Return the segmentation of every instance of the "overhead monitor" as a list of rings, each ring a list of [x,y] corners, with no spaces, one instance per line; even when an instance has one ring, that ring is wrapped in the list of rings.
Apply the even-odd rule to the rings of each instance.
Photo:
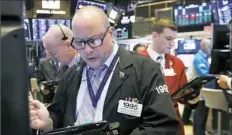
[[[203,3],[199,4],[192,4],[184,6],[176,6],[174,9],[174,20],[178,26],[196,25],[203,24],[208,24],[212,22],[212,11],[211,13],[212,8],[210,4],[208,3]]]
[[[87,0],[89,1],[85,0],[80,0],[77,2],[76,9],[77,10],[85,6],[96,6],[100,8],[105,11],[106,7],[106,4],[102,2],[98,1],[93,1]]]
[[[229,21],[232,17],[232,0],[218,0],[216,1],[217,3],[217,8],[219,19],[219,24],[228,24]]]
[[[68,19],[69,20],[65,19],[32,19],[33,36],[33,40],[41,40],[42,38],[49,29],[52,26],[50,25],[58,24],[62,24],[68,27],[71,27],[71,21]]]

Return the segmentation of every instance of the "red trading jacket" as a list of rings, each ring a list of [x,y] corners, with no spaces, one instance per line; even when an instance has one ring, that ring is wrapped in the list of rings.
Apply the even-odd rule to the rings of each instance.
[[[168,69],[172,67],[175,70],[173,71],[177,74],[174,76],[165,76],[165,79],[166,83],[168,86],[169,92],[171,96],[174,92],[175,92],[180,88],[186,84],[188,83],[187,78],[185,72],[185,67],[183,63],[180,59],[175,56],[169,54],[165,54],[165,69]],[[139,54],[149,57],[150,57],[150,56],[147,51],[146,48],[144,51]],[[172,66],[169,64],[172,63]]]
[[[185,67],[183,63],[180,59],[175,56],[169,54],[165,54],[165,69],[170,69],[172,67],[174,71],[177,74],[174,76],[165,76],[165,81],[168,87],[169,93],[171,95],[175,92],[180,88],[186,84],[188,83],[187,78],[185,72]],[[184,135],[184,130],[183,121],[182,121],[178,107],[177,101],[173,101],[174,108],[176,113],[179,120],[180,126],[180,133],[179,131],[178,135]],[[150,57],[149,52],[148,54],[147,49],[145,49],[139,54],[146,56],[146,57]],[[183,103],[182,101],[181,103]]]

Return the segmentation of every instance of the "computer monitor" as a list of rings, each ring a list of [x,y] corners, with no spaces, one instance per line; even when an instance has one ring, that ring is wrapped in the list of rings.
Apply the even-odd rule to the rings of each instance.
[[[212,24],[212,42],[213,48],[211,52],[211,57],[212,59],[210,67],[210,74],[226,74],[226,72],[230,70],[230,62],[231,58],[230,56],[229,41],[229,37],[228,32],[229,34],[229,30],[227,26],[227,25]]]
[[[212,15],[211,11],[212,9],[210,3],[208,3],[202,2],[204,3],[195,4],[191,4],[183,6],[184,5],[179,5],[174,7],[174,20],[178,26],[186,26],[193,25],[191,26],[197,25],[201,25],[208,24],[212,22]]]
[[[227,25],[212,24],[212,41],[213,49],[229,49],[229,29]]]
[[[230,54],[230,50],[228,49],[223,50],[217,49],[213,49],[211,53],[211,57],[212,61],[211,62],[210,69],[209,73],[212,74],[227,74],[228,71],[230,71],[230,60],[231,62]]]
[[[178,43],[177,54],[193,54],[197,53],[200,49],[201,40],[197,39],[192,39],[190,40],[178,40]]]

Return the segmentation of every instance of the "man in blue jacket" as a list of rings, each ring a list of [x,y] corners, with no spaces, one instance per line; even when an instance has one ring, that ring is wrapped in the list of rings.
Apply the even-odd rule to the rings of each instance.
[[[201,48],[196,55],[193,62],[193,72],[195,75],[195,77],[208,75],[210,67],[209,59],[211,50],[212,49],[210,40],[208,39],[202,39],[201,44]],[[208,113],[208,109],[205,105],[205,102],[202,96],[201,95],[201,99],[198,103],[198,105],[196,109],[195,108],[194,119],[194,134],[197,135],[205,135],[205,130]]]

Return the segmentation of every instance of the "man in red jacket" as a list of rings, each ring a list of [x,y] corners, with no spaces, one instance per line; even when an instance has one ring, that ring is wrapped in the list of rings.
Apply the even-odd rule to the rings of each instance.
[[[173,55],[169,54],[170,50],[174,44],[174,40],[176,39],[177,31],[177,27],[169,20],[164,18],[159,20],[154,24],[152,36],[152,44],[149,46],[142,52],[139,54],[149,57],[157,62],[159,62],[163,71],[165,78],[166,83],[168,86],[169,92],[171,96],[174,92],[175,92],[181,87],[188,83],[185,72],[185,67],[183,63],[180,59]],[[175,111],[179,119],[180,126],[180,130],[178,134],[179,135],[184,135],[184,129],[183,122],[180,115],[177,102],[185,103],[185,102],[181,100],[182,101],[173,101],[173,106],[174,104]],[[188,104],[187,101],[186,104]]]

